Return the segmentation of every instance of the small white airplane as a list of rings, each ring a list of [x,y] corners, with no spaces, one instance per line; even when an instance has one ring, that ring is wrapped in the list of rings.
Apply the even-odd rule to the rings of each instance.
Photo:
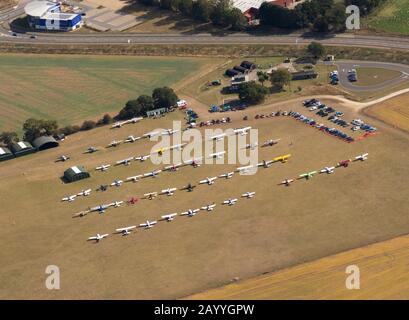
[[[174,195],[174,192],[178,189],[176,188],[170,188],[162,190],[160,194],[167,194],[165,195],[170,196]]]
[[[85,152],[86,153],[93,153],[99,150],[98,148],[94,147],[91,146],[90,148],[89,146]]]
[[[294,182],[294,179],[286,179],[282,181],[280,181],[282,182],[278,184],[280,185],[290,186],[290,183]]]
[[[132,143],[142,138],[140,137],[134,137],[133,135],[129,135],[131,136],[128,136],[126,140],[123,142],[128,143]]]
[[[70,202],[74,201],[77,196],[78,195],[72,195],[70,196],[69,196],[62,198],[62,201],[66,201]]]
[[[252,165],[247,165],[249,166],[240,167],[236,168],[236,171],[240,173],[244,173],[248,172],[255,167]]]
[[[157,177],[157,175],[161,172],[163,171],[161,170],[154,170],[154,171],[147,173],[143,174],[143,177],[155,177],[153,178]]]
[[[253,198],[255,196],[256,192],[247,192],[243,194],[242,193],[242,197],[248,198],[246,199]]]
[[[160,134],[160,132],[158,131],[153,131],[151,132],[150,132],[143,134],[143,137],[147,138],[151,138]]]
[[[132,157],[129,158],[117,161],[116,164],[116,165],[120,165],[122,164],[126,166],[128,166],[133,159]]]
[[[124,123],[122,122],[117,122],[113,124],[112,127],[113,128],[121,128]]]
[[[122,142],[122,140],[118,140],[117,142],[117,140],[113,140],[108,146],[109,147],[115,147],[121,144]]]
[[[272,146],[278,143],[281,139],[274,139],[276,140],[271,139],[269,140],[264,143],[263,143],[262,147]]]
[[[162,219],[160,220],[167,220],[165,221],[170,222],[174,220],[175,218],[176,215],[177,217],[177,213],[171,213],[173,214],[162,215],[161,217]]]
[[[95,168],[95,170],[98,170],[102,172],[105,171],[109,170],[107,169],[112,165],[108,164],[106,165],[102,165]]]
[[[209,204],[200,208],[203,210],[210,211],[213,211],[216,205],[214,202],[213,204]]]
[[[184,161],[185,166],[186,165],[192,165],[194,167],[199,167],[201,162],[203,158],[204,157],[200,157],[196,158],[190,159],[186,161]]]
[[[124,180],[114,180],[114,182],[109,185],[114,186],[118,187],[122,185],[123,181]]]
[[[178,150],[182,150],[182,148],[187,144],[185,143],[181,143],[183,144],[178,144],[170,146],[169,149],[172,150],[174,149]]]
[[[89,212],[99,212],[100,214],[106,212],[104,211],[110,207],[110,205],[100,205],[95,207],[89,208]]]
[[[81,211],[77,213],[73,214],[73,218],[80,217],[82,217],[86,215],[91,211],[89,210],[84,210],[86,211]]]
[[[139,181],[140,178],[142,178],[142,175],[137,175],[135,176],[128,177],[127,176],[126,181],[130,182],[129,181],[135,182]]]
[[[156,221],[151,221],[147,220],[146,222],[139,225],[139,226],[144,228],[147,229],[151,228],[158,222]]]
[[[64,162],[70,159],[70,157],[68,156],[62,155],[58,157],[56,161],[59,162],[59,161]]]
[[[253,150],[258,147],[258,142],[253,142],[255,143],[246,144],[246,145],[245,149],[249,149]]]
[[[222,151],[220,152],[208,154],[210,155],[207,157],[212,158],[221,159],[226,152],[227,151]]]
[[[224,204],[231,206],[233,205],[239,200],[235,198],[234,199],[230,198],[227,200],[223,201],[223,205]]]
[[[164,169],[164,171],[177,171],[179,168],[180,167],[182,166],[182,163],[177,163],[179,164],[175,164],[168,166],[167,165]]]
[[[177,132],[179,132],[179,131],[177,128],[176,130],[172,129],[165,129],[162,133],[162,135],[172,135]]]
[[[92,190],[90,189],[86,189],[88,190],[82,190],[79,194],[78,192],[77,196],[88,196],[90,195]]]
[[[133,158],[136,160],[140,160],[138,161],[143,162],[150,158],[150,155],[142,155],[144,156],[140,156]]]
[[[201,209],[190,209],[185,212],[183,212],[179,215],[186,215],[190,217],[191,217],[197,214],[200,210]]]
[[[222,140],[226,137],[226,133],[222,133],[222,134],[211,136],[210,139],[211,140],[221,141]]]
[[[156,192],[150,192],[152,193],[148,193],[144,194],[144,198],[147,199],[151,200],[155,198],[156,197],[158,193]]]
[[[129,123],[136,123],[143,119],[143,117],[135,117],[127,121]]]
[[[109,204],[108,206],[111,206],[115,208],[119,207],[125,202],[121,201],[116,201],[114,202]]]
[[[366,153],[365,154],[359,155],[356,157],[355,156],[355,161],[362,160],[360,161],[364,161],[368,159],[368,155],[370,154]]]
[[[272,160],[263,160],[262,162],[257,164],[257,166],[261,167],[259,166],[261,166],[265,168],[267,168],[271,167],[271,165],[275,162]]]
[[[206,184],[210,185],[214,184],[214,182],[217,178],[218,177],[214,177],[210,178],[208,177],[205,179],[200,181],[199,183],[202,184]]]
[[[116,229],[117,234],[118,233],[121,233],[123,237],[124,236],[128,235],[132,232],[129,231],[133,229],[137,227],[135,226],[127,226],[129,227],[120,228]]]
[[[104,234],[100,235],[99,233],[97,234],[95,235],[97,236],[92,236],[88,238],[88,241],[96,240],[94,241],[98,242],[108,236],[110,234]]]
[[[299,179],[301,179],[306,178],[304,179],[308,180],[314,176],[317,172],[318,171],[313,171],[299,175]]]
[[[250,125],[249,127],[246,127],[234,129],[234,133],[237,134],[243,135],[247,135],[248,133],[247,131],[251,129]]]
[[[220,178],[224,178],[228,179],[232,178],[232,177],[234,174],[234,172],[227,172],[229,173],[225,173],[219,176]]]
[[[320,173],[325,173],[330,174],[334,173],[335,167],[327,167],[323,168],[321,171],[320,169]]]

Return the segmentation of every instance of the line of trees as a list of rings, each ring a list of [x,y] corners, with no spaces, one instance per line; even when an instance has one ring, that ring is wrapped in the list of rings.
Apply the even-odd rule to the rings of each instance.
[[[136,0],[147,6],[154,6],[180,13],[185,16],[201,22],[207,23],[210,22],[217,26],[224,27],[228,27],[233,30],[243,30],[247,25],[247,20],[240,10],[232,6],[231,0]]]
[[[37,138],[44,135],[49,135],[54,136],[59,134],[70,135],[80,131],[85,131],[109,124],[110,124],[115,120],[124,120],[139,116],[145,116],[146,112],[147,111],[163,107],[170,108],[176,105],[178,97],[172,88],[166,87],[154,89],[151,96],[145,95],[141,95],[135,100],[128,101],[123,109],[121,109],[117,116],[112,117],[108,114],[106,114],[97,121],[91,120],[86,120],[80,125],[69,125],[60,128],[56,120],[51,120],[29,118],[25,121],[22,127],[22,140],[32,143]],[[3,145],[8,147],[14,143],[20,141],[19,135],[13,131],[4,131],[0,133],[0,143]]]
[[[298,5],[292,10],[287,8],[278,6],[273,3],[264,2],[259,9],[259,17],[261,25],[264,25],[287,29],[299,29],[308,28],[313,31],[320,32],[339,32],[345,30],[345,22],[347,17],[346,12],[346,6],[351,5],[359,6],[361,15],[367,15],[386,1],[384,0],[344,0],[343,2],[331,0],[309,0]]]

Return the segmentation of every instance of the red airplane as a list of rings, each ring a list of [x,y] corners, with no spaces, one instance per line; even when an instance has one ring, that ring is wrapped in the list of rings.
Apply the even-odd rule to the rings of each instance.
[[[130,198],[127,202],[127,204],[132,205],[137,203],[139,199],[135,197]]]
[[[340,167],[340,166],[344,167],[348,167],[350,162],[351,162],[351,159],[346,159],[348,160],[344,160],[338,163],[337,166]]]

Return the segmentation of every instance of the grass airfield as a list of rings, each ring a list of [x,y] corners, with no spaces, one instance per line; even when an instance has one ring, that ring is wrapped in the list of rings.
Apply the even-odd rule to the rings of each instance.
[[[198,186],[193,192],[177,191],[173,197],[159,196],[153,200],[140,200],[137,204],[108,210],[102,215],[92,213],[82,218],[73,219],[71,215],[88,207],[171,187],[181,187],[190,182],[197,184],[201,179],[231,171],[236,165],[205,165],[195,169],[187,167],[175,172],[164,172],[154,179],[149,178],[101,193],[93,191],[91,196],[77,199],[72,203],[61,203],[60,198],[90,187],[94,190],[100,184],[153,170],[156,166],[149,162],[133,162],[129,167],[116,167],[104,173],[91,171],[96,166],[149,152],[154,142],[141,141],[84,155],[83,151],[90,145],[104,147],[112,140],[124,139],[130,134],[139,135],[157,128],[170,128],[172,120],[181,118],[182,114],[176,111],[164,118],[144,121],[114,131],[104,127],[70,136],[60,147],[0,164],[2,204],[0,222],[4,227],[1,235],[0,298],[53,299],[170,299],[182,297],[226,284],[236,277],[243,279],[306,262],[350,249],[385,240],[407,233],[409,222],[406,211],[409,193],[405,179],[409,169],[401,165],[409,160],[409,154],[404,152],[408,142],[407,135],[371,119],[367,121],[380,129],[380,134],[351,144],[346,143],[287,117],[254,120],[254,114],[280,110],[294,110],[309,113],[300,103],[282,103],[229,114],[218,114],[211,117],[232,116],[230,127],[252,126],[259,129],[259,143],[274,137],[283,139],[276,146],[260,149],[259,159],[268,159],[291,152],[292,157],[287,164],[276,163],[269,169],[261,168],[255,176],[235,176],[229,180],[218,179],[213,186]],[[96,233],[112,233],[117,228],[157,219],[162,215],[198,207],[214,201],[218,205],[212,213],[202,212],[194,217],[177,217],[172,223],[160,222],[151,230],[140,229],[128,236],[111,235],[96,245],[85,240]],[[314,176],[310,181],[297,181],[290,187],[276,186],[282,179],[295,177],[304,172],[319,169],[369,151],[369,161],[353,163],[349,168],[338,168],[334,174]],[[92,178],[64,185],[59,178],[65,169],[73,165],[84,165],[92,174]],[[48,291],[45,287],[45,267],[56,264],[61,270],[61,290]],[[238,196],[247,191],[257,191],[254,199],[240,199],[236,205],[228,207],[219,204],[225,199]],[[333,102],[323,101],[344,112],[349,119],[357,114]],[[64,163],[53,163],[61,153],[73,158]],[[245,113],[251,120],[241,121]]]

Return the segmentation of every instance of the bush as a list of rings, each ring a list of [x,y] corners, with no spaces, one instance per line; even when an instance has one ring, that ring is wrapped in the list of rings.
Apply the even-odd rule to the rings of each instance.
[[[87,120],[86,122],[85,120],[81,126],[81,130],[83,131],[90,130],[96,127],[96,122],[91,120]]]

